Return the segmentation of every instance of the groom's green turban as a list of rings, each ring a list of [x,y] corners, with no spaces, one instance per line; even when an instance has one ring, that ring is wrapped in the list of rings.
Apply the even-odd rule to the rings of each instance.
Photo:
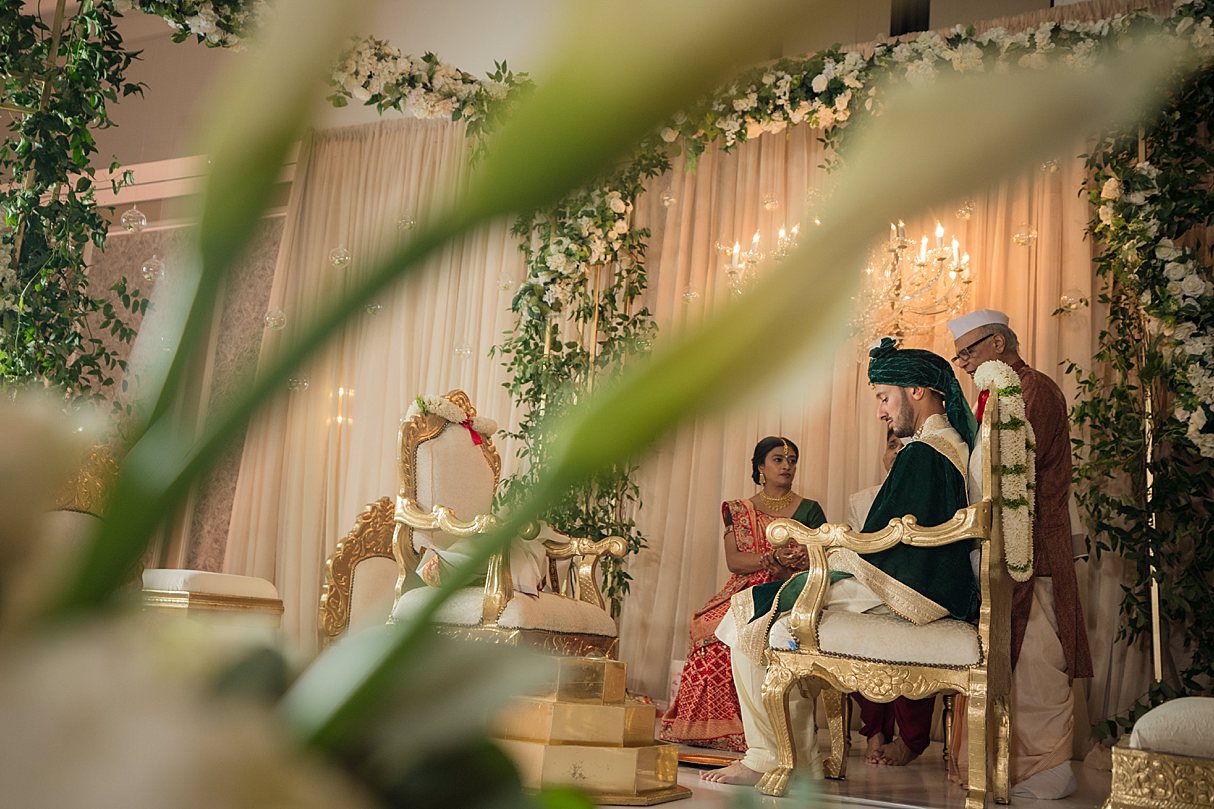
[[[883,384],[901,387],[927,387],[939,393],[944,397],[946,414],[950,423],[970,448],[974,446],[977,434],[977,423],[949,362],[934,352],[918,349],[898,349],[895,340],[886,336],[870,353],[868,376],[871,385]]]

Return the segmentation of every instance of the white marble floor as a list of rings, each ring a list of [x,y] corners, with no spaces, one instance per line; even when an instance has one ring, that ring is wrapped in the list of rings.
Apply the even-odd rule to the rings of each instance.
[[[809,806],[831,809],[838,807],[887,807],[891,809],[964,809],[964,793],[948,782],[939,744],[933,744],[924,755],[905,768],[877,767],[866,764],[861,757],[862,745],[853,745],[848,764],[846,781],[817,781],[814,795],[778,799],[761,796],[751,788],[705,783],[698,778],[703,769],[684,765],[680,767],[679,782],[693,791],[692,798],[668,804],[674,809],[760,809],[782,809],[795,806]],[[1041,801],[1013,798],[1010,806],[1022,809],[1099,809],[1109,792],[1110,774],[1085,768],[1081,762],[1072,762],[1080,787],[1074,795],[1060,801]]]

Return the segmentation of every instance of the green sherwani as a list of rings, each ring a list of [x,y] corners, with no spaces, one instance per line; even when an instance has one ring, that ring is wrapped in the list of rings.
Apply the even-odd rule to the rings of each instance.
[[[840,550],[831,555],[831,583],[854,574],[895,612],[919,624],[946,615],[963,620],[977,618],[980,596],[969,558],[972,543],[960,542],[936,548],[920,548],[901,544],[877,553],[861,556]],[[890,521],[912,514],[923,527],[942,524],[968,505],[965,476],[961,473],[968,461],[968,450],[943,416],[932,416],[924,425],[920,435],[909,441],[897,457],[870,510],[862,530],[868,534],[885,528]],[[774,582],[752,588],[753,618],[769,614],[777,596],[776,613],[791,610],[803,587],[807,574],[801,573],[784,582]],[[906,608],[906,587],[911,597],[929,599],[935,612],[919,610],[912,614]]]

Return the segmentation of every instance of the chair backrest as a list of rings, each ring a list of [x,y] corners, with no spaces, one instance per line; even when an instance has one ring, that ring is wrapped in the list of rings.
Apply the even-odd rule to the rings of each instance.
[[[398,498],[411,500],[421,511],[428,511],[437,505],[445,506],[457,519],[468,520],[492,511],[493,499],[500,476],[501,459],[489,436],[481,436],[478,444],[469,427],[456,423],[436,413],[419,413],[402,422],[399,433],[398,467],[400,484]],[[404,586],[405,579],[417,566],[420,555],[427,547],[447,548],[458,539],[439,530],[425,530],[398,523],[393,542],[393,550],[398,566],[396,591],[398,596]],[[455,389],[441,397],[473,417],[478,413],[465,392]]]

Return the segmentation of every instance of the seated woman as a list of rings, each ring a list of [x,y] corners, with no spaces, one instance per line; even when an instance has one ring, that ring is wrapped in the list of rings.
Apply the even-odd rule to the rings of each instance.
[[[799,451],[790,440],[770,435],[757,443],[752,459],[752,480],[762,488],[749,500],[731,500],[722,504],[725,558],[732,575],[723,587],[691,620],[691,648],[680,678],[676,700],[663,717],[660,738],[667,741],[717,749],[745,752],[746,748],[736,690],[733,683],[729,648],[715,638],[715,630],[729,608],[732,595],[755,585],[786,578],[805,563],[800,547],[792,545],[774,550],[765,537],[768,524],[778,517],[790,517],[812,528],[825,523],[825,516],[818,502],[803,498],[792,491]]]

